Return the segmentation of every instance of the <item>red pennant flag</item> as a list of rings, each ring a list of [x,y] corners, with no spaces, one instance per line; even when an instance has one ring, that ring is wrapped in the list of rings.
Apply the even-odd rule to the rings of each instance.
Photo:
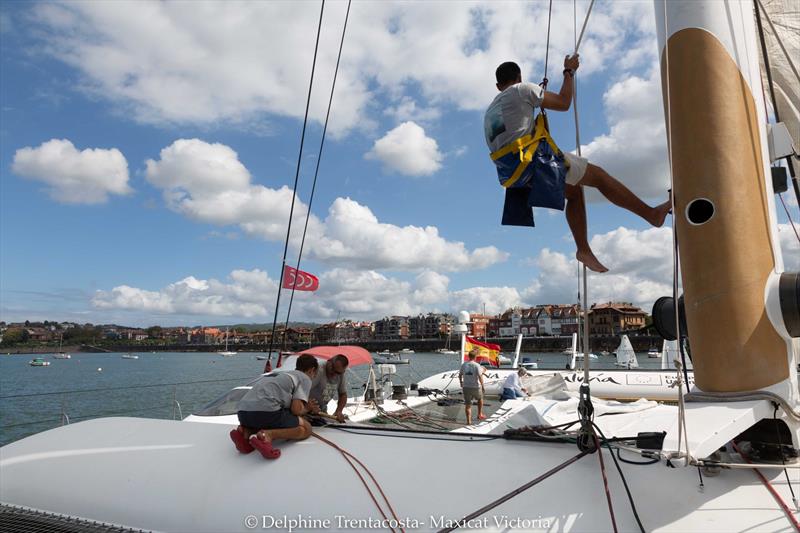
[[[298,291],[316,291],[319,287],[319,279],[315,276],[306,272],[287,266],[284,269],[282,288],[291,289],[293,288]]]

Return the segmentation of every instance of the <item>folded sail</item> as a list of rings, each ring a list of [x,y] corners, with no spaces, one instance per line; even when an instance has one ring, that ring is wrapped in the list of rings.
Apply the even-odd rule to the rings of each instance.
[[[760,12],[770,69],[774,85],[778,116],[787,127],[796,147],[800,147],[800,83],[795,72],[800,72],[800,3],[795,0],[760,0],[766,13]],[[763,87],[768,91],[768,81],[762,53],[759,57]],[[772,107],[771,96],[767,93],[767,106]],[[797,161],[792,161],[796,172],[800,171]],[[781,47],[781,43],[788,53],[788,58]],[[767,21],[766,16],[771,21],[772,25]]]

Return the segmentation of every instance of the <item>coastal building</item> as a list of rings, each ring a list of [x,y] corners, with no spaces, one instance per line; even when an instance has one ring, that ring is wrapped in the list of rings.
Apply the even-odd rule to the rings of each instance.
[[[483,338],[487,337],[489,323],[492,316],[475,313],[476,314],[470,314],[471,323],[467,325],[468,327],[468,333],[470,336]]]
[[[522,311],[520,308],[514,308],[509,310],[508,310],[499,316],[497,331],[497,336],[502,337],[510,337],[519,335],[521,331]],[[490,319],[490,324],[492,323],[492,319]],[[489,329],[492,329],[490,325]]]
[[[570,335],[578,332],[578,319],[581,311],[579,306],[575,304],[563,305],[553,306],[552,329],[554,335]]]
[[[46,328],[40,327],[29,327],[31,328],[26,328],[28,337],[29,340],[43,342],[53,340],[54,338],[53,332]]]
[[[353,333],[354,337],[353,340],[358,341],[362,341],[371,340],[374,335],[374,328],[373,323],[366,321],[361,322],[353,322]]]
[[[426,315],[420,315],[408,318],[409,337],[414,338],[436,338],[443,334],[447,335],[451,330],[454,319],[452,315],[440,313],[429,313]]]
[[[605,335],[617,335],[627,331],[640,329],[645,326],[647,314],[643,310],[629,302],[609,302],[601,304],[593,304],[590,309],[588,318],[590,330],[590,334]]]
[[[188,342],[192,344],[214,344],[221,333],[218,328],[206,328],[202,326],[191,330],[188,334]],[[224,341],[224,333],[222,333],[223,337],[223,343]]]
[[[409,335],[408,317],[404,316],[390,316],[374,322],[375,330],[375,338],[380,340],[397,339],[406,339]]]

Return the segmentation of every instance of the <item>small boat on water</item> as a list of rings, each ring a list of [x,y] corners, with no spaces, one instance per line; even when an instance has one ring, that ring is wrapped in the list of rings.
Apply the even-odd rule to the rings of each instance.
[[[634,369],[639,367],[637,358],[629,339],[627,335],[623,335],[620,345],[616,352],[616,359],[615,366],[630,369]]]
[[[63,333],[59,338],[59,349],[58,353],[52,355],[54,356],[51,356],[55,359],[71,359],[71,355],[62,351],[63,337]]]
[[[372,358],[376,364],[409,364],[410,360],[407,358],[402,358],[397,354],[392,354],[388,355],[380,356],[377,355]]]
[[[36,357],[29,362],[29,365],[32,366],[39,367],[48,366],[51,364],[48,360],[47,362],[43,357]]]
[[[415,352],[415,351],[411,349],[404,348],[399,351],[400,354],[414,354]]]
[[[139,356],[134,354],[128,353],[124,354],[122,356],[123,359],[139,359]]]
[[[217,354],[222,356],[225,357],[231,357],[237,355],[237,352],[228,350],[228,337],[229,331],[226,327],[225,342],[225,350],[223,351],[218,351]]]
[[[256,356],[256,360],[267,360],[267,356]]]
[[[387,349],[388,350],[384,350],[376,352],[378,356],[384,356],[397,355],[397,353],[391,351]]]
[[[656,347],[652,347],[648,350],[647,354],[648,358],[659,358],[661,357],[661,353]]]
[[[438,353],[444,355],[455,355],[459,353],[459,352],[445,348],[435,349],[435,353]]]

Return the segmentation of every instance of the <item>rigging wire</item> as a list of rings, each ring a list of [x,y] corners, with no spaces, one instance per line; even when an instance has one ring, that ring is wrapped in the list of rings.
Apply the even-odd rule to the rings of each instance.
[[[547,31],[546,44],[546,51],[544,67],[544,74],[543,79],[540,85],[541,85],[543,89],[546,89],[549,82],[547,77],[549,56],[550,38],[551,23],[552,11],[552,0],[550,0],[549,4],[548,15]]]
[[[293,192],[287,227],[280,278],[277,291],[276,304],[273,319],[272,333],[270,337],[270,341],[267,361],[265,369],[271,366],[271,360],[280,301],[281,291],[286,263],[294,208],[297,195],[297,189],[302,159],[303,150],[313,84],[323,17],[325,0],[322,0],[321,5],[312,65],[304,117],[293,188]]]
[[[588,313],[588,269],[584,263],[582,270],[583,278],[583,298],[584,302],[583,343],[584,352],[583,369],[584,378],[580,388],[580,396],[578,410],[581,416],[581,435],[578,439],[578,448],[582,450],[593,450],[592,446],[596,444],[596,439],[592,439],[593,409],[589,384],[590,380],[590,343]],[[581,158],[581,148],[579,126],[577,83],[577,71],[572,76],[571,81],[573,89],[573,105],[577,155]],[[574,55],[577,55],[579,47],[585,31],[594,1],[592,0],[586,14],[580,36],[575,38],[577,26],[577,17],[576,8],[577,0],[573,0],[573,35],[575,40]],[[581,188],[579,193],[583,198],[583,189]]]
[[[633,515],[640,529],[641,533],[645,533],[646,531],[638,514],[633,497],[630,491],[628,484],[621,467],[614,454],[609,441],[605,436],[600,428],[593,421],[592,423],[593,427],[600,436],[603,442],[609,450],[621,479],[629,501]]]
[[[764,485],[777,502],[796,531],[800,532],[800,523],[786,503],[767,478],[756,467],[753,471],[757,477],[761,480]],[[750,459],[739,449],[735,442],[731,441],[731,444],[734,449],[747,463],[751,463]]]
[[[673,258],[673,289],[674,317],[678,344],[680,352],[680,362],[676,361],[678,393],[678,453],[683,443],[681,436],[685,440],[687,457],[686,466],[690,463],[691,458],[686,430],[685,409],[684,397],[682,393],[682,383],[686,383],[688,389],[689,383],[685,352],[683,348],[680,314],[679,295],[679,248],[677,230],[676,203],[674,191],[673,157],[671,111],[671,97],[669,51],[669,30],[667,4],[666,0],[664,0],[664,43],[665,81],[664,86],[666,106],[666,127],[667,133],[671,210],[673,214],[672,220]]]
[[[783,198],[782,194],[778,195],[785,211],[788,219],[798,241],[800,244],[800,235],[794,222]]]
[[[336,84],[347,27],[352,0],[348,0],[347,8],[336,63],[329,99],[325,120],[319,147],[314,175],[301,242],[298,254],[297,262],[295,268],[299,270],[305,242],[318,176],[323,150]],[[285,349],[286,338],[288,327],[295,291],[295,287],[293,283],[291,291],[282,341],[283,349]]]
[[[612,503],[610,491],[608,485],[608,481],[606,473],[605,464],[603,458],[603,451],[596,433],[593,434],[595,442],[595,448],[597,449],[603,483],[613,529],[614,533],[618,533],[618,529]],[[613,451],[610,451],[611,455],[613,456]]]
[[[783,469],[795,508],[798,508],[798,500],[794,492],[793,486],[788,474],[788,470],[786,468],[786,463],[783,451],[783,446],[780,428],[777,424],[777,414],[779,407],[779,403],[774,403],[773,419],[775,422],[776,433],[781,460],[784,469]]]
[[[571,458],[563,462],[525,484],[499,498],[479,509],[454,522],[455,526],[442,529],[437,533],[448,533],[458,528],[460,524],[465,524],[479,516],[491,510],[541,482],[569,466],[591,452],[591,450],[584,450]]]
[[[253,378],[253,376],[237,377],[221,379],[189,381],[185,382],[165,383],[146,385],[136,385],[117,387],[112,387],[89,389],[79,389],[34,393],[16,394],[0,396],[0,400],[21,398],[84,393],[93,392],[119,391],[123,390],[149,388],[184,385],[191,385],[203,383],[217,383],[234,381],[249,380],[248,383],[257,378]]]

